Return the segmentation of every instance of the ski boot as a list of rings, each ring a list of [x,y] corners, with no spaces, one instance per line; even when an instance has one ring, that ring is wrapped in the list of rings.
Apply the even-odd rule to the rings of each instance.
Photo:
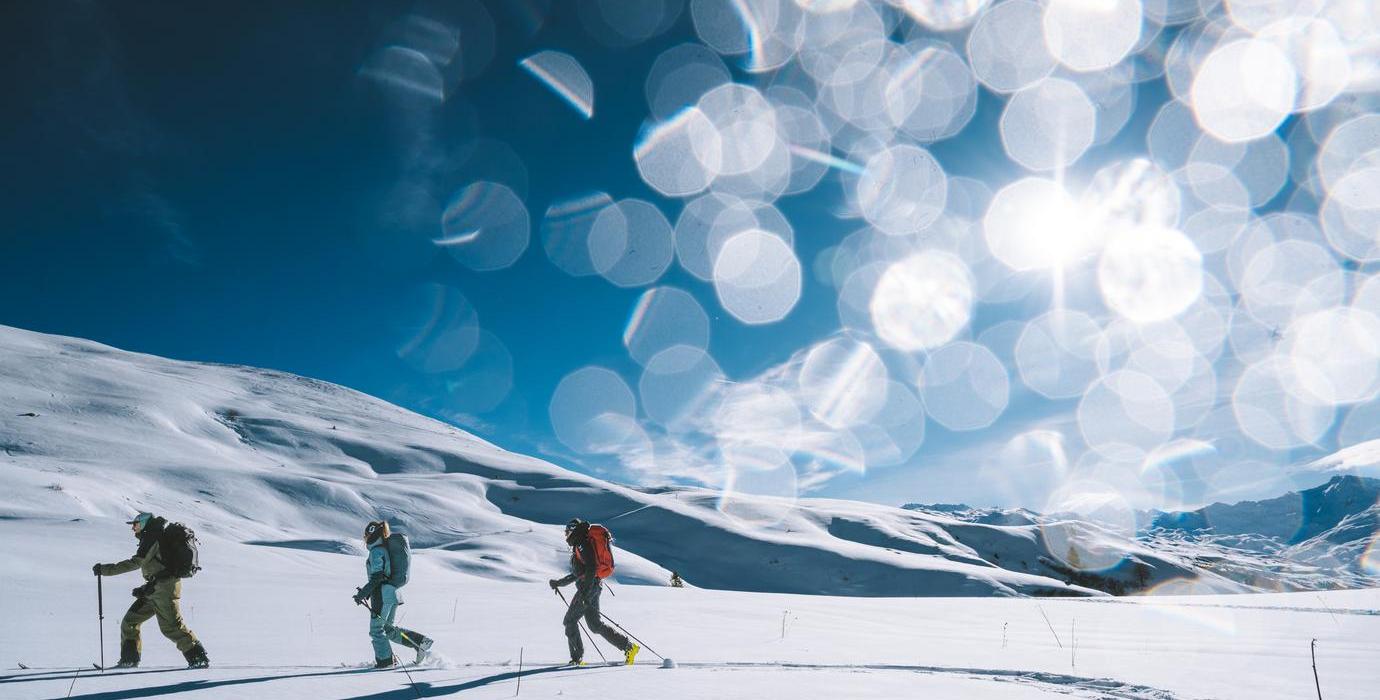
[[[204,669],[209,667],[209,659],[205,650],[201,643],[198,642],[184,653],[189,669]]]
[[[564,665],[574,667],[581,667],[585,666],[585,662],[580,659],[571,659]]]
[[[420,665],[426,661],[429,656],[429,652],[435,642],[432,639],[423,637],[421,641],[415,644],[416,657],[413,665]]]
[[[140,662],[140,647],[138,641],[124,641],[121,645],[121,652],[120,657],[114,668],[119,669],[128,669],[138,667]]]
[[[625,665],[632,665],[637,654],[640,650],[640,646],[634,643],[625,651]]]
[[[384,669],[393,668],[399,665],[396,656],[392,656],[376,660],[374,667],[376,669]]]

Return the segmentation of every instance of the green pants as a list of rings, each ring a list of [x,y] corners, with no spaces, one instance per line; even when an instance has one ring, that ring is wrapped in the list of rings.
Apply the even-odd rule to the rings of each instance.
[[[157,617],[160,631],[184,653],[197,644],[197,639],[187,627],[180,613],[179,602],[181,591],[180,579],[168,579],[159,582],[151,595],[138,599],[131,606],[123,618],[120,626],[122,643],[133,643],[136,652],[141,650],[140,626],[152,617]]]

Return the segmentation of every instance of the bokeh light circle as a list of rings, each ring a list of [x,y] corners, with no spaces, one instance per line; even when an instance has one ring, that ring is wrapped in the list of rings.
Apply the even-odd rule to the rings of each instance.
[[[1095,107],[1076,83],[1058,78],[1047,78],[1017,92],[1008,100],[1000,121],[1000,131],[1004,148],[1013,161],[1032,171],[1062,170],[1077,161],[1092,144],[1096,130],[1097,114]]]
[[[1139,0],[1049,0],[1045,5],[1042,24],[1045,44],[1053,56],[1062,64],[1075,71],[1090,71],[1107,69],[1117,64],[1132,51],[1140,37],[1142,22],[1141,4]]]
[[[623,333],[623,343],[634,360],[644,366],[657,354],[673,346],[687,346],[703,350],[709,346],[710,326],[708,316],[694,296],[680,288],[663,286],[647,290],[639,297]]]
[[[530,221],[527,209],[521,198],[508,186],[494,182],[480,181],[471,184],[460,190],[448,205],[441,219],[442,237],[435,240],[435,244],[468,268],[478,271],[492,271],[506,268],[514,264],[526,249],[530,238]]]
[[[1056,60],[1045,45],[1042,27],[1043,7],[1032,0],[1009,0],[991,7],[980,16],[969,34],[966,46],[969,61],[978,80],[994,91],[1001,93],[1013,92],[1035,83],[1049,75],[1056,67]]]
[[[1015,362],[1023,382],[1042,396],[1053,399],[1065,399],[1080,396],[1092,382],[1100,376],[1097,354],[1102,338],[1102,329],[1086,314],[1078,311],[1057,309],[1049,311],[1026,324],[1015,347]]]
[[[868,307],[873,327],[882,339],[895,348],[907,351],[920,351],[940,346],[952,340],[969,322],[974,301],[973,282],[968,267],[956,256],[945,251],[925,250],[892,264],[885,269],[873,290]]]
[[[1190,101],[1198,122],[1204,130],[1223,141],[1240,142],[1260,138],[1274,131],[1293,110],[1297,87],[1295,71],[1287,56],[1272,43],[1256,39],[1241,39],[1217,47],[1198,68],[1193,79]]]
[[[849,337],[837,337],[815,345],[806,354],[799,370],[798,379],[802,404],[815,418],[834,428],[844,428],[870,421],[885,406],[889,376],[881,358],[869,344]]]
[[[1089,448],[1110,457],[1142,456],[1168,440],[1175,426],[1174,406],[1164,388],[1150,376],[1133,370],[1118,370],[1103,376],[1084,393],[1077,410],[1077,420],[1085,442]]]
[[[558,439],[569,448],[585,453],[598,451],[603,441],[603,428],[610,419],[604,416],[636,419],[636,400],[631,390],[618,374],[606,368],[595,366],[587,366],[570,373],[559,382],[549,403],[548,412],[552,427]]]
[[[857,186],[858,202],[865,218],[885,234],[900,235],[915,233],[928,227],[943,213],[947,194],[947,178],[942,168],[928,151],[914,146],[900,145],[879,152],[868,160]]]
[[[926,358],[919,380],[919,388],[927,414],[945,428],[955,431],[977,430],[991,426],[1006,409],[1010,395],[1010,384],[1006,369],[993,353],[983,345],[963,341],[948,344],[930,353]]]
[[[714,260],[713,281],[716,294],[723,308],[741,322],[752,325],[768,324],[781,320],[793,309],[800,297],[802,285],[801,265],[790,246],[778,236],[755,228],[735,234],[725,242]]]
[[[1150,322],[1172,318],[1189,307],[1200,295],[1203,283],[1202,254],[1185,235],[1174,229],[1146,227],[1123,232],[1113,237],[1107,244],[1099,261],[1098,282],[1104,300],[1110,308],[1131,321]]]
[[[625,199],[603,208],[594,220],[588,239],[590,258],[594,271],[619,287],[634,287],[649,284],[658,279],[670,265],[674,255],[674,244],[671,226],[658,207],[643,200]]]

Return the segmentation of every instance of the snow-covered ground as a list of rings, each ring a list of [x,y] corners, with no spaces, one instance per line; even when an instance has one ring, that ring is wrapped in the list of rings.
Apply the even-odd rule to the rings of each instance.
[[[0,538],[9,544],[0,653],[0,698],[72,697],[90,700],[165,696],[193,698],[501,698],[515,695],[519,656],[523,661],[522,696],[582,698],[1027,698],[1061,696],[1108,698],[1303,698],[1315,695],[1308,645],[1314,638],[1324,698],[1374,698],[1380,687],[1380,590],[1256,595],[1067,599],[937,598],[852,598],[615,585],[604,611],[679,667],[662,670],[654,653],[645,650],[634,668],[547,669],[565,658],[560,601],[541,583],[495,581],[458,572],[433,552],[419,552],[401,623],[437,637],[440,660],[407,674],[351,667],[371,659],[364,612],[348,599],[363,577],[360,556],[240,544],[212,536],[202,542],[207,569],[185,584],[183,612],[212,655],[213,669],[183,671],[181,657],[150,622],[145,627],[145,667],[132,672],[71,672],[98,660],[95,582],[89,564],[126,556],[134,545],[125,526],[117,520],[0,520]],[[116,626],[138,577],[105,578],[107,664],[116,656]]]
[[[926,697],[1306,697],[1314,690],[1308,644],[1317,639],[1319,673],[1326,698],[1367,698],[1380,692],[1380,590],[1222,596],[1248,588],[1196,566],[1192,556],[1158,552],[1081,522],[1058,528],[1060,548],[1115,555],[1146,566],[1160,597],[1114,599],[1051,577],[1048,525],[967,523],[947,516],[845,501],[747,498],[725,509],[704,489],[639,490],[612,484],[499,448],[454,428],[341,387],[268,370],[180,362],[119,351],[99,344],[0,327],[0,470],[0,538],[9,545],[0,589],[0,698],[146,698],[151,697],[316,698],[512,697],[521,658],[523,695],[601,698]],[[135,545],[123,520],[136,510],[151,510],[197,528],[205,570],[184,587],[183,612],[212,655],[213,669],[191,672],[151,622],[145,626],[145,665],[136,671],[98,673],[96,582],[89,566],[128,557]],[[573,514],[610,522],[618,538],[618,573],[605,611],[650,645],[634,668],[547,669],[565,658],[560,602],[542,583],[566,565],[560,526]],[[383,516],[411,535],[418,550],[400,621],[438,639],[439,661],[407,673],[360,669],[371,658],[365,615],[349,598],[363,579],[359,537],[364,521]],[[105,579],[105,659],[114,663],[118,623],[138,578]],[[696,586],[680,589],[665,586],[672,568]],[[678,669],[660,669],[653,649],[676,660]]]

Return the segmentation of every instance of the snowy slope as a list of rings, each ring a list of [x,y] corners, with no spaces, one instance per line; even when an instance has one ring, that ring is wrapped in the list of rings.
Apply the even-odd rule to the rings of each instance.
[[[717,493],[699,489],[641,491],[614,485],[504,450],[455,428],[336,385],[263,369],[180,362],[115,350],[95,343],[0,327],[0,399],[9,409],[0,415],[0,446],[10,488],[0,495],[0,518],[119,518],[137,510],[152,510],[226,541],[311,551],[355,552],[362,523],[382,515],[409,534],[424,556],[460,571],[505,580],[539,581],[564,570],[566,554],[559,527],[573,515],[611,524],[619,547],[617,581],[665,584],[672,569],[699,587],[757,591],[860,595],[1089,595],[1097,592],[1051,578],[1041,537],[1030,530],[978,527],[894,508],[843,501],[750,499],[736,505],[731,516],[719,510]],[[1156,558],[1156,581],[1200,574],[1183,561]]]
[[[828,597],[618,585],[605,597],[604,612],[680,667],[663,671],[655,654],[645,650],[634,668],[551,669],[566,653],[560,626],[561,604],[542,583],[502,581],[465,574],[432,556],[418,559],[401,622],[436,637],[440,659],[407,675],[398,671],[368,672],[353,665],[370,660],[365,614],[348,600],[361,576],[361,556],[240,544],[212,534],[204,544],[213,564],[185,584],[182,610],[214,660],[210,671],[182,671],[180,656],[151,623],[145,626],[145,665],[133,673],[72,672],[98,659],[95,583],[88,563],[124,556],[133,543],[121,522],[103,518],[88,520],[0,520],[0,537],[25,573],[6,568],[0,658],[0,697],[12,700],[64,697],[98,700],[148,697],[279,700],[350,698],[509,698],[515,696],[519,657],[525,673],[519,697],[756,699],[765,698],[1136,698],[1313,698],[1310,640],[1316,639],[1322,695],[1330,700],[1371,699],[1380,682],[1380,590],[1264,595],[1057,599]],[[116,656],[116,626],[137,576],[104,579],[106,660]]]

